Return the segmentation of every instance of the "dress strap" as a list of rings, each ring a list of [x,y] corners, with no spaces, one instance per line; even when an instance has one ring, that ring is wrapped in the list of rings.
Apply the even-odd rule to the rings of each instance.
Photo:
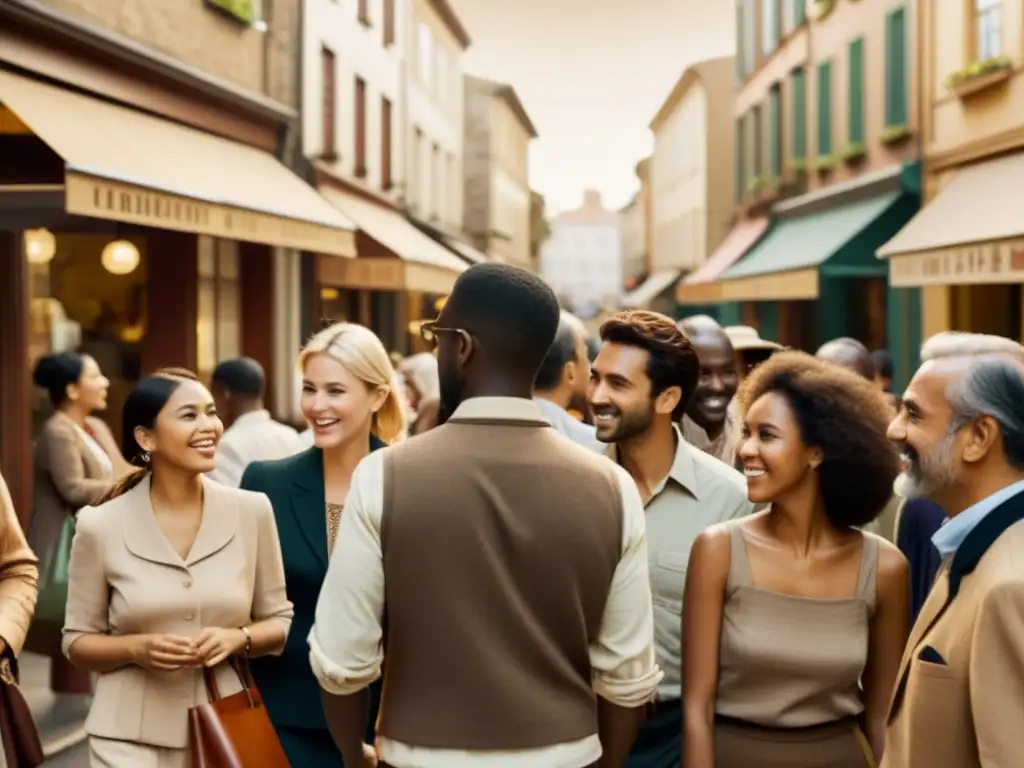
[[[729,588],[733,589],[744,586],[749,586],[753,583],[745,539],[740,525],[737,521],[729,526],[731,552],[730,553],[730,566],[727,581]]]
[[[862,554],[857,589],[857,596],[863,598],[868,604],[873,613],[876,604],[877,586],[878,538],[871,534],[862,532],[863,540]]]

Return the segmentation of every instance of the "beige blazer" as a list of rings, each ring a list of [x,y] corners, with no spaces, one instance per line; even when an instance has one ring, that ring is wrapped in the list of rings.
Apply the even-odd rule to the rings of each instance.
[[[279,622],[287,635],[294,610],[286,596],[284,573],[276,525],[269,500],[264,495],[225,487],[204,478],[204,514],[189,558],[182,560],[159,529],[150,501],[148,477],[127,493],[98,507],[86,507],[79,511],[69,566],[69,592],[63,638],[64,654],[83,635],[93,633],[119,635],[161,633],[195,636],[205,627],[241,627],[271,617]],[[100,675],[85,729],[90,735],[178,749],[187,746],[187,710],[208,699],[199,669],[159,672],[130,665]],[[216,670],[220,690],[224,695],[240,691],[240,683],[226,663]]]
[[[882,768],[1019,768],[1024,765],[1024,562],[1024,520],[1005,530],[982,556],[975,569],[963,576],[959,591],[947,609],[939,615],[950,591],[949,571],[944,565],[911,633],[902,661],[891,706]]]
[[[6,484],[0,475],[0,636],[16,657],[20,653],[31,621],[37,597],[38,570],[36,557],[28,546]]]

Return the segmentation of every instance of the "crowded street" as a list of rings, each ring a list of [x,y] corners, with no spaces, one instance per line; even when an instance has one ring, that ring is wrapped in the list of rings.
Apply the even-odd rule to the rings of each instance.
[[[638,0],[634,3],[458,0],[0,0],[0,768],[1024,768],[1024,225],[1012,204],[1024,195],[1024,0]]]

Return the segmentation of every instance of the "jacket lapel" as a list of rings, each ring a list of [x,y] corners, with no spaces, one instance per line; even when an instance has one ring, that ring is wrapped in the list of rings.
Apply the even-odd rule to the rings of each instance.
[[[296,468],[288,494],[290,512],[294,519],[297,527],[323,569],[327,568],[327,546],[326,509],[322,455],[320,448],[313,447],[306,451]]]
[[[203,480],[204,495],[203,515],[199,530],[185,564],[189,567],[223,549],[234,537],[237,529],[238,513],[236,495],[217,483],[207,479],[204,475]]]
[[[1006,501],[982,519],[966,538],[957,550],[947,568],[944,564],[913,628],[902,659],[889,711],[889,720],[893,718],[901,705],[910,665],[919,645],[930,630],[941,618],[958,593],[963,579],[974,572],[985,554],[995,542],[1008,528],[1024,519],[1024,493],[1020,493]]]
[[[150,498],[150,479],[148,475],[135,487],[113,502],[121,505],[120,518],[126,548],[134,555],[139,558],[181,569],[185,565],[160,530],[156,521]]]

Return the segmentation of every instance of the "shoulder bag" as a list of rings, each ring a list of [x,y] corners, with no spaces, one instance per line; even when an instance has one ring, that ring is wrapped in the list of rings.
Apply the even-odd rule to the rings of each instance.
[[[203,675],[209,701],[189,710],[189,745],[192,768],[291,768],[250,673],[248,663],[243,659],[232,659],[228,662],[238,675],[243,687],[242,691],[226,697],[220,695],[213,670],[203,667]]]
[[[35,722],[17,680],[17,661],[5,654],[0,660],[0,736],[7,768],[36,768],[44,763],[44,752]]]

